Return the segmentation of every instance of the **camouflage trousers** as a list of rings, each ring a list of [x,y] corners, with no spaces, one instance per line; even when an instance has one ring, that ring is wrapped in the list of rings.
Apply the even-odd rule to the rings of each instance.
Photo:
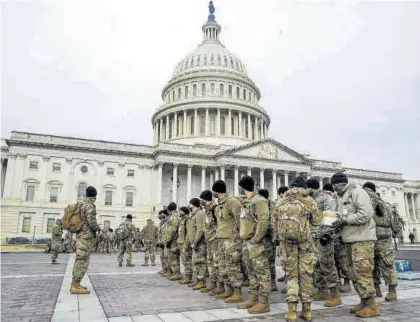
[[[269,267],[271,279],[274,280],[275,280],[276,276],[275,257],[276,259],[276,247],[273,241],[272,242],[271,238],[265,240],[265,251],[268,258]]]
[[[58,255],[61,243],[61,236],[60,239],[55,240],[53,237],[51,246],[52,256],[52,261],[56,261],[56,260],[58,257]]]
[[[374,241],[365,241],[363,242],[358,242],[345,244],[346,250],[346,261],[349,272],[350,279],[351,279],[355,289],[362,300],[376,295],[373,281],[374,255]]]
[[[216,283],[219,275],[219,266],[218,262],[219,258],[218,253],[217,240],[214,240],[207,243],[206,258],[207,266],[210,282],[215,283]]]
[[[224,281],[225,285],[228,285],[237,288],[241,288],[243,280],[243,276],[241,268],[241,247],[242,242],[239,238],[237,239],[218,239],[218,245],[220,254],[219,261],[219,270],[220,278]]]
[[[75,262],[72,274],[73,278],[73,282],[80,283],[86,273],[89,264],[90,254],[92,243],[93,234],[89,232],[86,232],[82,230],[76,234],[76,257]]]
[[[168,258],[170,269],[171,269],[173,273],[180,273],[180,251],[178,245],[178,244],[175,240],[170,246],[168,250]]]
[[[348,268],[346,262],[346,252],[344,244],[340,241],[338,240],[334,242],[334,246],[335,254],[334,252],[335,259],[335,263],[337,271],[338,277],[338,279],[341,285],[341,278],[345,279],[350,280]]]
[[[341,284],[338,277],[337,269],[335,263],[335,259],[334,242],[331,242],[324,246],[321,245],[318,238],[315,243],[316,251],[317,263],[314,270],[314,278],[315,286],[319,289],[329,289],[335,287],[342,285]]]
[[[123,261],[124,253],[127,253],[127,257],[126,260],[127,264],[131,264],[132,262],[132,242],[130,238],[128,238],[124,240],[120,240],[118,252],[118,263],[120,263],[120,265]]]
[[[181,245],[181,257],[184,268],[184,274],[187,275],[193,275],[192,258],[192,249],[189,243],[184,243],[186,244]]]
[[[168,271],[172,271],[170,263],[170,248],[165,247],[164,250],[164,261],[166,268]]]
[[[395,252],[394,244],[392,238],[387,238],[389,239],[384,239],[375,241],[374,252],[374,267],[373,276],[375,284],[381,284],[381,274],[386,285],[397,285],[397,280],[396,273],[394,268]]]
[[[312,241],[308,241],[298,244],[281,241],[280,247],[281,251],[281,261],[284,272],[285,270],[286,284],[286,289],[287,293],[285,299],[287,303],[299,302],[299,294],[302,303],[312,302],[313,293],[313,273],[316,260]]]
[[[166,270],[168,269],[165,258],[165,249],[163,248],[159,248],[160,258],[161,262],[162,270]]]
[[[199,244],[195,246],[195,250],[194,248],[192,254],[193,272],[197,277],[198,281],[203,281],[207,274],[206,259],[206,245],[204,242],[200,242]]]
[[[242,253],[249,277],[250,284],[249,293],[255,295],[259,295],[268,297],[271,291],[271,275],[270,273],[268,256],[265,243],[263,242],[257,244],[253,244],[250,240],[245,240],[247,241],[243,241],[242,248]]]
[[[153,263],[155,260],[155,242],[152,240],[146,240],[145,243],[145,261],[148,261],[149,259],[150,258]]]

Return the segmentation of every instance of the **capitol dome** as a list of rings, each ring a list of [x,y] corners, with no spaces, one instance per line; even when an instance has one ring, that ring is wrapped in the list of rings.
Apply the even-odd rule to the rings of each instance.
[[[236,146],[267,138],[270,119],[266,112],[259,104],[261,95],[257,86],[249,77],[244,63],[224,46],[219,39],[222,29],[215,19],[213,4],[210,0],[209,9],[210,13],[207,22],[202,26],[203,40],[194,51],[187,54],[176,66],[170,79],[162,91],[163,103],[152,117],[152,122],[154,130],[154,144],[157,145],[161,142],[171,142],[191,145],[199,144]]]

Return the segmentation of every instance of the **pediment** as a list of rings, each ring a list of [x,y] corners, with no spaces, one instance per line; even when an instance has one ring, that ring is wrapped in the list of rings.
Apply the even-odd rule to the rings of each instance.
[[[254,158],[270,160],[275,161],[282,161],[297,162],[301,163],[310,161],[307,158],[300,154],[288,148],[280,143],[272,139],[268,139],[257,142],[252,143],[226,151],[223,154],[226,156],[230,155],[232,156]]]

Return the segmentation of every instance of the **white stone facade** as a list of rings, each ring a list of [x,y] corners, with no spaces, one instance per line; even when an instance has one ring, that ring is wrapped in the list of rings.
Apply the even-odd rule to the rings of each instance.
[[[257,188],[267,188],[274,199],[279,186],[290,184],[295,176],[301,174],[319,179],[324,183],[338,170],[345,170],[351,182],[362,185],[367,181],[375,182],[384,200],[398,204],[398,209],[408,225],[405,231],[406,240],[410,230],[416,233],[420,230],[420,181],[405,181],[401,174],[345,168],[341,163],[311,159],[269,138],[270,119],[267,113],[259,104],[261,94],[258,88],[248,76],[244,64],[224,47],[219,40],[221,28],[215,21],[208,21],[203,27],[203,41],[195,51],[187,55],[176,67],[171,79],[162,91],[163,103],[152,117],[154,136],[153,146],[109,142],[12,131],[10,138],[1,141],[1,226],[2,242],[8,237],[22,236],[29,238],[49,237],[53,219],[63,216],[65,206],[81,198],[86,187],[92,185],[98,189],[97,204],[98,220],[102,226],[116,228],[127,213],[133,214],[135,225],[144,225],[148,218],[155,218],[157,211],[172,201],[184,206],[193,197],[197,197],[203,189],[211,189],[212,183],[218,179],[226,180],[229,193],[238,195],[238,179],[245,174],[253,175]]]

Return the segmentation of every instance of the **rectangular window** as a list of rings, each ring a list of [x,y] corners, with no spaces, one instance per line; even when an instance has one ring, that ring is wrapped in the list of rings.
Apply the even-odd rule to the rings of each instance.
[[[38,170],[38,162],[36,161],[30,161],[29,169],[34,170]]]
[[[31,229],[31,219],[30,217],[26,217],[24,218],[23,219],[22,228],[22,232],[25,233],[30,233]]]
[[[188,96],[188,86],[185,86],[184,95],[184,96],[187,100]]]
[[[51,203],[55,203],[57,202],[58,192],[58,187],[51,187],[50,190],[50,201]]]
[[[107,168],[107,175],[114,176],[114,168]]]
[[[113,193],[112,191],[106,191],[105,196],[105,205],[109,205],[108,206],[112,205],[112,201]]]
[[[133,197],[134,193],[129,191],[129,192],[126,193],[126,206],[128,207],[132,207],[133,205]]]
[[[206,94],[206,85],[204,82],[202,85],[202,96],[205,96]]]
[[[231,99],[232,97],[232,85],[229,85],[228,88],[228,94]]]
[[[128,170],[127,171],[127,177],[134,177],[135,175],[135,171],[131,169],[130,169]]]
[[[53,228],[55,221],[55,219],[53,218],[48,218],[47,221],[47,228],[46,232],[47,234],[51,234],[53,232]]]
[[[240,90],[238,86],[236,89],[236,98],[239,99],[240,97]]]
[[[106,233],[108,231],[111,225],[111,221],[109,220],[105,220],[103,225],[103,229]]]
[[[53,163],[53,172],[61,172],[61,164],[59,163]]]
[[[26,191],[26,201],[33,201],[34,199],[35,186],[31,185],[28,185]]]
[[[220,84],[220,96],[224,96],[224,85],[222,84]]]

